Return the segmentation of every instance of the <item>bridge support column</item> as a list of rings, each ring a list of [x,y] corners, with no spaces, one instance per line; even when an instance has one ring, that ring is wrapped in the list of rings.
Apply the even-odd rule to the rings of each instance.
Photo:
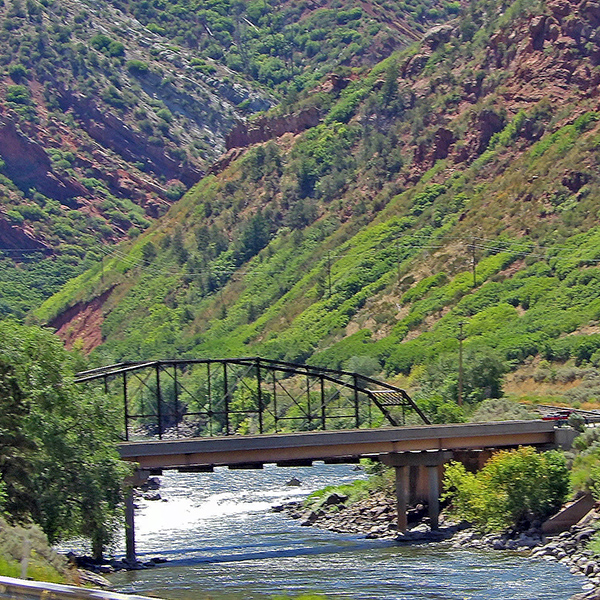
[[[440,475],[438,466],[427,466],[429,488],[428,507],[428,515],[430,519],[430,523],[431,529],[438,529],[439,525],[439,499],[440,495],[439,491]]]
[[[427,471],[428,489],[428,510],[432,529],[438,529],[439,513],[439,496],[440,466],[452,459],[452,451],[428,451],[426,452],[416,452],[394,453],[380,455],[381,461],[388,466],[394,467],[396,479],[397,514],[398,532],[405,532],[407,528],[407,505],[410,492],[409,485],[409,466],[416,466],[425,467]]]
[[[397,505],[397,528],[399,532],[405,532],[407,529],[407,508],[409,492],[409,466],[395,466],[395,486]]]
[[[132,563],[136,562],[135,528],[134,509],[134,488],[142,486],[147,482],[151,471],[137,468],[132,475],[126,478],[124,483],[127,488],[127,493],[125,499],[125,522],[126,560]]]
[[[126,560],[132,563],[136,561],[135,536],[134,504],[134,499],[133,488],[129,488],[125,501],[125,526],[126,548]]]

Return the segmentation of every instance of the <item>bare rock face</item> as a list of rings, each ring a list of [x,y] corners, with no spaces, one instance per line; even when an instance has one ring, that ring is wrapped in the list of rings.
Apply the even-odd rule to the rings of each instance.
[[[257,120],[249,125],[245,124],[241,124],[234,128],[228,135],[226,141],[226,147],[228,151],[234,148],[240,148],[274,139],[281,136],[286,133],[299,133],[318,124],[320,119],[320,114],[318,108],[312,107],[296,114],[273,118],[266,118]]]
[[[477,157],[486,149],[491,138],[494,134],[502,130],[505,124],[504,119],[494,111],[488,109],[484,109],[477,115],[472,129],[473,134],[468,144],[470,150],[469,155],[473,158]]]
[[[580,190],[590,179],[591,175],[588,173],[577,171],[569,171],[562,179],[562,184],[566,187],[572,192],[576,192]]]
[[[35,238],[24,229],[10,224],[6,219],[0,216],[0,249],[18,249],[47,251],[50,248],[43,242]]]
[[[4,117],[0,119],[0,155],[4,161],[7,175],[21,187],[26,188],[33,187],[37,189],[43,194],[57,199],[67,204],[72,204],[71,200],[78,196],[84,196],[88,194],[86,188],[76,181],[67,177],[62,177],[53,173],[50,159],[41,145],[27,137],[10,118]]]
[[[454,26],[450,24],[443,24],[434,27],[427,31],[424,36],[422,41],[433,50],[439,46],[440,44],[448,42],[454,34]]]
[[[103,311],[104,304],[112,292],[111,288],[89,302],[81,302],[68,309],[49,323],[65,343],[66,349],[72,349],[75,341],[81,340],[83,352],[88,353],[103,342],[101,327],[104,318]]]
[[[77,116],[82,126],[91,137],[100,144],[111,149],[127,160],[132,162],[141,161],[152,171],[168,179],[177,179],[189,188],[198,182],[203,175],[201,171],[190,165],[184,164],[170,155],[163,147],[150,144],[145,136],[133,130],[114,114],[103,112],[89,99],[65,90],[61,95],[60,101],[61,107],[65,111],[71,109]]]

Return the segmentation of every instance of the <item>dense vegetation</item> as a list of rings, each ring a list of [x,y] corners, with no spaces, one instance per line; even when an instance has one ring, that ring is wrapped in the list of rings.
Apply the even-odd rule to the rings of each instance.
[[[461,8],[456,2],[295,2],[210,0],[205,2],[117,0],[84,5],[66,0],[12,0],[0,7],[1,139],[19,140],[26,150],[17,156],[8,144],[0,148],[0,223],[10,234],[0,266],[0,316],[57,326],[69,346],[84,347],[96,364],[154,358],[259,356],[362,372],[405,385],[434,422],[446,422],[533,414],[502,397],[511,386],[515,399],[596,406],[600,393],[600,232],[596,199],[600,194],[600,118],[595,101],[600,54],[595,17],[585,3],[473,0]],[[7,513],[14,519],[33,518],[53,539],[76,532],[91,536],[98,551],[107,541],[119,507],[122,473],[107,445],[117,430],[108,400],[76,391],[71,376],[80,364],[44,331],[0,321],[6,344],[0,351],[4,409],[2,473]],[[498,458],[478,480],[457,468],[450,472],[457,506],[477,522],[475,510],[459,489],[475,491],[485,527],[542,516],[563,498],[565,471],[555,455],[536,456],[524,451]],[[241,148],[205,176],[235,121],[279,104],[260,118],[267,131],[283,115],[317,110],[319,124]],[[551,471],[555,489],[535,489],[525,507],[516,508],[510,490],[501,494],[487,487],[536,462],[533,471]],[[574,460],[576,486],[598,492],[597,446],[591,441]],[[256,390],[231,395],[240,408],[255,401]],[[192,370],[183,376],[184,384],[202,389]],[[22,160],[31,152],[42,175]],[[251,426],[241,418],[234,428],[241,434]],[[430,24],[456,19],[425,34]],[[408,40],[423,39],[406,50]]]
[[[105,246],[139,235],[196,181],[225,148],[225,136],[234,124],[284,99],[291,106],[298,91],[313,87],[331,71],[370,66],[393,50],[405,46],[431,24],[456,15],[458,3],[428,0],[368,6],[351,0],[324,5],[295,2],[168,2],[110,1],[83,4],[69,0],[9,0],[0,7],[0,105],[4,143],[0,145],[0,207],[2,223],[9,233],[3,242],[0,268],[12,287],[1,297],[0,314],[22,317],[71,278],[103,260]],[[53,277],[46,281],[37,267],[41,261]]]
[[[541,453],[530,447],[525,447],[512,451],[501,451],[494,454],[481,470],[474,474],[467,472],[461,463],[455,462],[446,467],[444,479],[445,498],[451,500],[451,513],[456,517],[471,523],[487,531],[498,531],[513,527],[527,529],[535,520],[539,523],[559,509],[569,493],[569,474],[563,453],[556,451]]]
[[[81,358],[65,351],[60,341],[50,331],[5,321],[0,323],[0,335],[3,341],[0,351],[0,397],[2,401],[0,420],[0,484],[2,513],[13,523],[37,523],[52,542],[71,536],[83,536],[90,539],[96,557],[111,542],[120,522],[123,480],[130,470],[120,459],[116,450],[117,414],[107,397],[79,387],[73,383],[73,373],[83,365]]]

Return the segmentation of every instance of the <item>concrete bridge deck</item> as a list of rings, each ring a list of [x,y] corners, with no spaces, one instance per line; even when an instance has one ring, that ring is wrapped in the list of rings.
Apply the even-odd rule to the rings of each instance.
[[[139,468],[148,470],[219,466],[250,467],[268,463],[290,464],[314,460],[340,460],[358,457],[377,457],[381,455],[409,452],[451,450],[474,450],[516,447],[520,445],[553,446],[561,444],[560,435],[565,435],[567,430],[555,427],[553,422],[536,420],[466,424],[387,428],[366,430],[323,431],[253,436],[230,436],[219,438],[200,438],[143,442],[129,442],[120,444],[119,449],[122,459],[139,463]]]

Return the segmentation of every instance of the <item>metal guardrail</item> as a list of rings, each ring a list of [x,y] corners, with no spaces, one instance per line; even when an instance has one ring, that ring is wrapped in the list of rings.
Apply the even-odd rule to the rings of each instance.
[[[101,590],[43,582],[32,581],[7,577],[0,577],[0,599],[13,600],[152,600],[147,597],[124,594]]]

